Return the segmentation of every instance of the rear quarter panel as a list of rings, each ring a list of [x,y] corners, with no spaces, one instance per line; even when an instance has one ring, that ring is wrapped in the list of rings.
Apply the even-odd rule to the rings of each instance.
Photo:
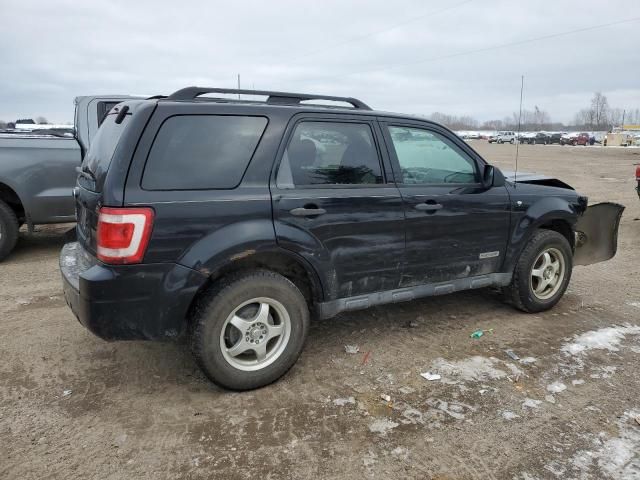
[[[75,219],[72,191],[77,175],[75,168],[81,164],[81,154],[79,145],[74,138],[36,138],[24,137],[8,138],[0,138],[0,182],[6,184],[16,192],[24,207],[29,220],[34,224],[67,222]]]

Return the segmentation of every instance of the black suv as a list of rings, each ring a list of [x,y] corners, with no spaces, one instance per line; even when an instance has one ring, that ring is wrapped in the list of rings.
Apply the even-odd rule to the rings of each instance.
[[[212,381],[232,389],[251,389],[275,381],[293,365],[302,350],[311,315],[327,318],[348,310],[480,287],[503,286],[508,299],[518,308],[533,313],[553,307],[566,290],[574,263],[581,263],[578,246],[584,245],[583,264],[613,257],[620,209],[606,207],[586,216],[587,199],[559,180],[519,173],[517,184],[490,165],[450,130],[421,118],[373,111],[357,99],[288,93],[189,87],[168,96],[122,102],[108,113],[83,162],[74,193],[77,206],[77,243],[66,244],[61,253],[65,298],[80,322],[102,339],[189,339],[197,362]],[[611,233],[589,242],[591,222]],[[574,232],[579,218],[589,220],[577,245]],[[230,100],[221,94],[267,97],[263,100]]]

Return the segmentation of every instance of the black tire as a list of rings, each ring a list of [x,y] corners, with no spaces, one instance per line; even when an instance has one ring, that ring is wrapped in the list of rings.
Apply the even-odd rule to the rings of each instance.
[[[514,139],[511,139],[509,143],[513,145],[515,143]]]
[[[310,314],[306,300],[296,285],[281,275],[267,270],[253,270],[230,275],[218,282],[202,296],[196,308],[192,324],[191,341],[192,352],[199,366],[210,380],[222,387],[234,390],[248,390],[262,387],[273,382],[282,376],[294,365],[302,350],[308,331]],[[277,358],[273,362],[258,370],[248,371],[237,368],[226,359],[221,342],[223,327],[228,333],[227,319],[243,303],[258,297],[273,299],[285,308],[290,320],[290,328],[288,340]],[[242,342],[242,332],[238,341]],[[244,335],[250,336],[248,330]]]
[[[520,310],[531,313],[545,311],[555,306],[564,294],[571,279],[573,254],[570,244],[564,236],[555,231],[542,229],[534,233],[521,253],[516,265],[511,284],[505,289],[506,299]],[[539,298],[534,292],[531,279],[534,263],[544,251],[549,249],[558,252],[563,256],[564,264],[564,270],[562,276],[558,281],[560,285],[553,295],[544,299]]]
[[[18,239],[19,223],[14,211],[4,202],[0,200],[0,261],[4,259],[14,248]]]

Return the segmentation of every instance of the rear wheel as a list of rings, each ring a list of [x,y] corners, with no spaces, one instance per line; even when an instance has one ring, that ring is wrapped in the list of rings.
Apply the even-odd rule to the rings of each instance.
[[[19,223],[14,211],[4,202],[0,200],[0,260],[4,259],[14,248],[18,239]]]
[[[307,303],[299,289],[291,281],[276,273],[264,270],[258,270],[233,275],[224,279],[203,297],[196,311],[191,339],[192,349],[197,362],[209,379],[223,387],[236,390],[246,390],[262,387],[278,379],[292,367],[300,354],[308,331],[309,313]]]
[[[507,289],[507,297],[518,309],[528,312],[538,312],[550,309],[557,303],[564,294],[571,278],[573,257],[571,248],[566,238],[559,233],[551,230],[540,230],[534,233],[521,254],[516,266],[511,284]]]

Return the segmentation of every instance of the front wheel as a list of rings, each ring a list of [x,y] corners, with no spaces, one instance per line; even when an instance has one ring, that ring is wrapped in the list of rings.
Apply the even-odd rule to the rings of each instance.
[[[305,299],[299,289],[285,277],[267,270],[258,270],[232,275],[222,280],[210,291],[204,295],[196,309],[191,337],[192,351],[199,365],[210,380],[223,387],[235,390],[246,390],[258,388],[274,382],[288,371],[296,361],[302,350],[307,334],[309,322],[309,310]]]
[[[515,143],[514,139],[511,139],[510,141],[510,145],[511,143],[512,145]]]
[[[573,257],[571,248],[566,238],[559,233],[551,230],[539,230],[533,234],[519,257],[511,283],[507,290],[507,297],[515,307],[526,312],[538,312],[550,309],[556,305],[565,292],[571,278]]]

